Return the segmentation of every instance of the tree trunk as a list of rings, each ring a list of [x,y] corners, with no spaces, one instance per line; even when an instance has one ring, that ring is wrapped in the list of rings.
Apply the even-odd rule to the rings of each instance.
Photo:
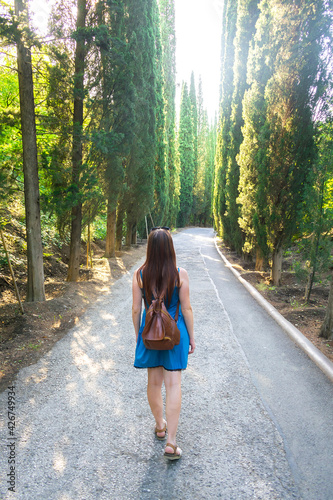
[[[41,301],[45,301],[45,296],[43,262],[43,252],[41,234],[40,209],[37,151],[35,115],[31,56],[31,51],[29,50],[19,36],[17,43],[17,57],[20,103],[21,125],[22,135],[23,157],[24,188],[26,220],[27,246],[27,268],[28,274],[26,299],[28,302]],[[28,15],[27,6],[24,0],[15,0],[15,12],[17,16],[23,13],[25,20],[26,27],[28,28]]]
[[[112,210],[108,209],[107,218],[107,225],[106,244],[105,257],[107,258],[111,258],[115,256],[115,251],[116,241],[115,243],[116,235],[116,209]]]
[[[279,287],[281,283],[282,267],[283,249],[284,248],[280,247],[276,249],[275,249],[273,253],[273,260],[272,264],[271,277],[274,285]]]
[[[262,252],[260,248],[258,246],[256,249],[256,258],[255,267],[255,271],[263,271],[264,269],[264,257]]]
[[[132,245],[136,245],[137,243],[137,224],[133,224],[132,228],[132,232],[131,243]]]
[[[124,214],[124,210],[122,200],[122,196],[120,200],[118,203],[117,217],[116,228],[116,251],[121,251],[122,247],[123,226]]]
[[[89,258],[90,260],[90,268],[93,268],[92,257],[91,238],[91,229],[90,222],[88,222],[88,226],[87,243],[87,247],[86,264],[86,268],[89,269]]]
[[[72,210],[71,236],[70,253],[67,281],[77,281],[79,276],[81,240],[82,214],[82,204],[80,200],[80,176],[82,168],[82,140],[83,118],[84,80],[85,52],[85,41],[81,34],[76,41],[74,87],[74,102],[73,125],[72,169],[72,174],[73,196],[76,197],[76,204]],[[77,30],[85,28],[86,8],[86,0],[78,0],[77,7],[77,21],[76,26]]]
[[[130,225],[127,229],[126,233],[125,242],[126,247],[130,247],[131,246],[132,238],[132,225]]]
[[[332,340],[333,338],[333,273],[332,271],[332,276],[329,295],[328,304],[324,321],[320,331],[320,337],[323,337],[327,339]]]

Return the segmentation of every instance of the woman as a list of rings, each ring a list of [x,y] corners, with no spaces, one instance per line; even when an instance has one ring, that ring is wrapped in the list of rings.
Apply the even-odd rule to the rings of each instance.
[[[163,455],[172,461],[180,458],[182,451],[176,444],[176,435],[181,406],[181,371],[187,367],[188,354],[192,354],[195,349],[195,344],[193,328],[193,315],[189,295],[189,282],[186,270],[181,268],[177,269],[175,252],[171,235],[167,227],[158,227],[151,230],[148,239],[146,262],[134,273],[133,282],[133,297],[132,316],[136,337],[136,348],[134,366],[138,368],[148,368],[148,377],[147,394],[150,407],[156,422],[155,435],[159,440],[164,440],[168,432],[168,439]],[[143,343],[141,334],[145,324],[145,310],[142,317],[141,327],[140,322],[142,303],[142,297],[149,306],[153,298],[153,290],[159,295],[165,291],[165,304],[170,314],[174,319],[179,299],[180,304],[177,325],[180,331],[180,343],[171,350],[160,351],[147,349]],[[163,381],[166,389],[166,422],[163,418],[163,402],[161,389]]]

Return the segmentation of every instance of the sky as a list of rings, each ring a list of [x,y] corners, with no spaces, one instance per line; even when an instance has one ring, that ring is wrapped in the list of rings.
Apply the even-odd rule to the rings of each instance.
[[[201,74],[203,90],[204,106],[207,110],[209,119],[213,120],[218,109],[219,105],[220,60],[222,21],[223,0],[175,0],[176,36],[177,104],[177,109],[179,109],[181,86],[183,81],[190,83],[191,72],[194,71],[196,88],[198,90],[199,75]]]
[[[176,78],[177,84],[176,102],[177,116],[179,113],[180,97],[182,82],[186,81],[190,83],[191,72],[194,71],[196,88],[198,90],[199,75],[201,75],[203,88],[204,106],[208,112],[209,119],[214,120],[215,114],[218,110],[219,100],[220,60],[223,0],[175,0],[176,34],[176,66],[177,74]],[[30,7],[34,20],[35,25],[45,30],[49,13],[50,0],[31,0]]]

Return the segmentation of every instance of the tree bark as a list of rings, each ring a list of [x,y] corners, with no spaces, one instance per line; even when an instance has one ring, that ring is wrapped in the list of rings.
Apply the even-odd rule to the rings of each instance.
[[[255,267],[255,271],[263,271],[264,269],[264,257],[259,247],[257,247],[256,250],[256,256]]]
[[[132,245],[136,245],[137,243],[137,224],[135,224],[137,223],[133,224],[132,228],[132,232],[131,243]]]
[[[125,239],[125,243],[126,247],[130,247],[132,242],[132,225],[130,225],[127,229]]]
[[[273,253],[273,260],[272,264],[271,277],[274,285],[279,287],[281,283],[282,267],[283,249],[284,248],[280,247],[276,249],[275,249]]]
[[[333,270],[332,272],[332,276],[329,295],[328,304],[324,321],[322,326],[320,332],[319,336],[331,340],[333,339]]]
[[[72,209],[71,236],[69,264],[67,281],[77,281],[79,277],[81,242],[82,218],[82,203],[80,200],[80,176],[82,168],[82,140],[83,118],[84,84],[85,54],[85,40],[82,34],[77,34],[75,57],[74,90],[73,134],[72,161],[72,175],[73,195],[75,198],[75,204]],[[77,7],[77,21],[76,25],[77,31],[85,27],[86,11],[86,0],[78,0]]]
[[[116,251],[121,251],[122,247],[123,226],[124,216],[125,216],[124,207],[122,199],[122,195],[118,202],[117,214],[116,231]]]
[[[106,246],[105,257],[107,258],[111,258],[115,256],[115,251],[116,243],[115,245],[116,233],[116,209],[111,210],[110,211],[108,207],[107,220],[107,227],[106,242]]]
[[[22,136],[23,158],[24,187],[26,222],[27,244],[27,269],[28,273],[26,302],[45,301],[44,275],[43,264],[43,253],[41,233],[40,208],[37,149],[33,82],[31,58],[31,52],[20,35],[17,41],[17,57],[20,103],[21,124]],[[15,0],[15,12],[17,16],[23,16],[27,27],[29,22],[26,2],[23,0]]]

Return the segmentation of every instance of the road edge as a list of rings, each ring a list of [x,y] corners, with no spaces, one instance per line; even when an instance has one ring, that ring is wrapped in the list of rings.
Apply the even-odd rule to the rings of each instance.
[[[296,345],[297,344],[333,383],[333,363],[315,346],[291,323],[278,312],[276,308],[269,303],[251,284],[247,282],[231,264],[223,254],[218,246],[216,237],[214,237],[214,241],[216,249],[225,264],[259,304],[279,325],[287,334]]]

